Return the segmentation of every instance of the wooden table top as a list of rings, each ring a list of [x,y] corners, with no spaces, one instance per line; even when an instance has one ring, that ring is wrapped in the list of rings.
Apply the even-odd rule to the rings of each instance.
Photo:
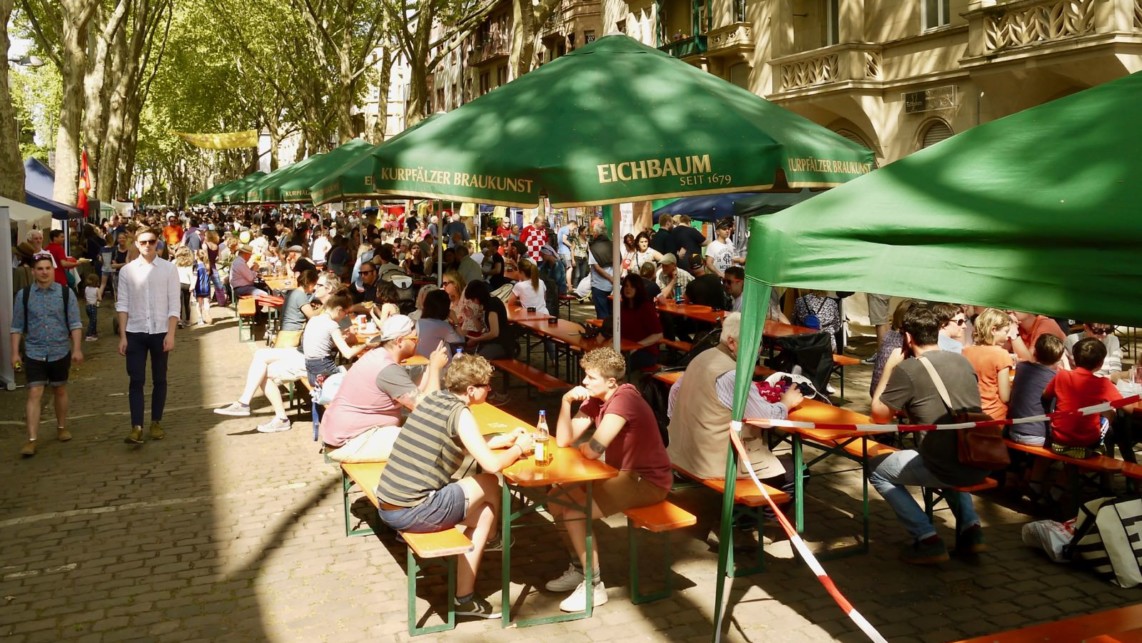
[[[271,289],[280,291],[283,290],[288,290],[297,287],[297,281],[292,277],[267,277],[263,280]]]
[[[600,334],[592,338],[583,337],[583,327],[577,323],[562,319],[557,319],[557,323],[551,324],[546,321],[523,320],[514,322],[537,335],[564,343],[576,351],[585,352],[598,348],[613,346],[612,340],[605,338]],[[642,348],[638,343],[628,340],[620,340],[620,350],[624,352],[631,352]]]
[[[479,426],[481,433],[488,435],[510,432],[518,427],[524,428],[531,433],[536,430],[534,426],[521,420],[500,408],[488,403],[483,403],[469,407]]]
[[[553,460],[545,466],[537,465],[533,457],[524,458],[502,471],[506,481],[515,486],[522,487],[542,487],[554,484],[569,484],[608,479],[617,476],[618,471],[601,460],[590,460],[584,457],[577,447],[555,447],[553,435],[549,444],[553,451]]]
[[[688,318],[712,324],[720,324],[722,320],[728,311],[714,309],[709,306],[676,302],[669,299],[655,299],[656,308],[659,312]]]
[[[528,312],[525,308],[518,306],[506,306],[507,314],[509,321],[515,322],[524,321],[545,321],[553,317],[550,313]]]

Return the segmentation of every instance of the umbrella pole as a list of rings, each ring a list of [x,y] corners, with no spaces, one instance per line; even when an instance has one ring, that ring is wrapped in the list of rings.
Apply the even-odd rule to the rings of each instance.
[[[621,317],[621,289],[620,285],[622,260],[620,251],[622,243],[620,238],[621,224],[621,209],[618,216],[614,216],[616,211],[612,210],[612,295],[613,349],[621,354],[621,339],[620,335]]]

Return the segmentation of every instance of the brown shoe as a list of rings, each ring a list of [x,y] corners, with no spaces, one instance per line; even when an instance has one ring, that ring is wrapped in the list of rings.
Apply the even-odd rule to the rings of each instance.
[[[37,445],[35,440],[29,440],[24,445],[21,450],[21,456],[26,458],[34,456],[36,453],[36,449]]]
[[[161,440],[165,437],[165,433],[162,428],[159,422],[155,421],[150,425],[150,429],[149,434],[151,439],[156,440]]]
[[[65,428],[59,427],[61,428],[57,428],[57,440],[61,442],[66,442],[72,440],[72,434]]]

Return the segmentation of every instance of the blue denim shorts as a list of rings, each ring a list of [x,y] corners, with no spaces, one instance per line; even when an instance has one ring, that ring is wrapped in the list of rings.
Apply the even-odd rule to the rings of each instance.
[[[464,519],[467,508],[467,501],[462,487],[457,483],[453,482],[434,492],[420,504],[414,507],[391,510],[379,509],[379,516],[382,522],[394,530],[415,533],[426,533],[439,531],[453,527]]]

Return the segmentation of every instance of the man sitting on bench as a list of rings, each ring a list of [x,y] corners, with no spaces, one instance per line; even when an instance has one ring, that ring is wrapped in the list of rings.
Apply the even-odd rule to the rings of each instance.
[[[358,360],[345,375],[341,386],[320,423],[320,433],[330,459],[339,462],[374,462],[387,460],[399,430],[404,409],[415,410],[419,396],[439,390],[440,373],[447,364],[449,356],[447,345],[440,341],[430,356],[428,365],[418,386],[400,362],[416,354],[417,340],[416,327],[408,316],[394,315],[381,324],[380,346]]]
[[[497,473],[532,452],[533,444],[531,435],[521,430],[484,439],[469,406],[485,402],[493,368],[483,357],[466,354],[454,358],[445,377],[445,390],[434,391],[422,397],[398,434],[376,490],[380,506],[379,517],[390,529],[415,533],[430,533],[458,527],[468,536],[474,547],[459,560],[456,583],[456,613],[458,617],[499,618],[500,614],[485,600],[474,596],[475,578],[485,546],[495,532],[500,510],[500,488]],[[472,456],[484,472],[455,481],[451,479],[464,461],[465,453]],[[497,454],[490,449],[507,448]]]
[[[621,382],[627,368],[624,358],[611,348],[600,348],[587,353],[580,362],[585,375],[582,384],[564,394],[557,423],[556,442],[561,447],[570,446],[580,440],[592,425],[597,428],[591,438],[578,446],[584,457],[594,460],[606,455],[606,462],[620,471],[616,477],[591,483],[593,500],[589,515],[597,520],[628,509],[658,504],[668,496],[672,482],[671,465],[660,436],[653,411],[633,385]],[[567,612],[583,611],[586,607],[585,567],[586,563],[586,525],[583,511],[552,503],[547,506],[552,515],[563,520],[565,540],[573,554],[573,562],[562,576],[546,584],[546,590],[554,592],[575,591],[560,603],[560,609]],[[593,605],[597,607],[607,602],[606,590],[598,569],[593,569]],[[568,499],[580,505],[585,504],[587,496],[583,485],[576,485],[566,491]],[[594,566],[600,565],[596,539],[592,559]],[[571,404],[581,403],[576,413],[572,415]]]
[[[965,357],[938,348],[939,318],[928,306],[916,306],[908,311],[902,323],[903,347],[888,358],[883,375],[872,398],[872,419],[877,422],[889,422],[898,413],[903,413],[915,424],[953,423],[953,412],[944,403],[934,380],[921,360],[927,360],[943,382],[955,411],[980,411],[981,403],[974,370]],[[868,480],[892,508],[912,537],[912,541],[900,557],[903,562],[920,565],[938,564],[949,560],[948,551],[929,518],[906,487],[946,488],[979,484],[987,477],[988,471],[963,466],[958,460],[957,431],[938,430],[926,433],[917,450],[901,450],[887,456],[876,465]],[[956,553],[978,553],[985,550],[981,526],[969,493],[951,490],[944,496],[957,519]]]
[[[724,478],[736,374],[736,363],[741,323],[741,313],[730,313],[723,321],[719,345],[699,354],[687,367],[684,374],[671,388],[668,405],[669,427],[669,455],[674,464],[700,478]],[[763,431],[754,427],[743,427],[742,440],[751,457],[752,466],[760,479],[777,488],[785,486],[785,467],[770,451]],[[803,397],[798,388],[793,385],[786,390],[779,402],[772,404],[762,399],[756,387],[751,386],[745,413],[746,418],[786,419],[790,410],[801,404]],[[739,462],[738,477],[748,476],[745,463]],[[687,401],[685,405],[675,404],[679,396]]]

